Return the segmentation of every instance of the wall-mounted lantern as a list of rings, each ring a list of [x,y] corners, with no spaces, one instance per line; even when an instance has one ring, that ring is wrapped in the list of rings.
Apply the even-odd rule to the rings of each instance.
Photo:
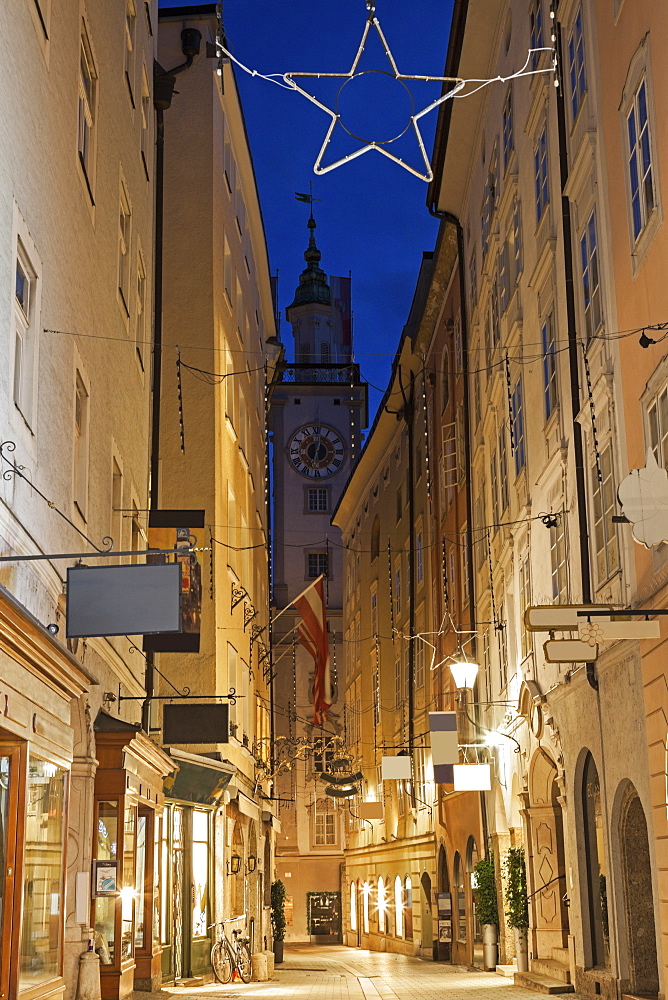
[[[232,854],[228,862],[228,875],[235,875],[240,872],[242,863],[242,859],[240,855],[236,854]]]
[[[253,855],[249,855],[247,859],[247,873],[251,873],[255,871],[257,867],[257,857]]]

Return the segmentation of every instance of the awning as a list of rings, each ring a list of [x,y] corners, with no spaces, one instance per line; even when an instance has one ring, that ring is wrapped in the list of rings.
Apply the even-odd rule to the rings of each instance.
[[[202,805],[216,805],[232,778],[232,773],[222,763],[205,757],[171,749],[170,755],[178,765],[178,771],[166,779],[164,785],[165,796],[170,799]]]
[[[249,797],[239,789],[238,796],[238,806],[241,813],[257,821],[260,821],[261,813],[259,806]]]

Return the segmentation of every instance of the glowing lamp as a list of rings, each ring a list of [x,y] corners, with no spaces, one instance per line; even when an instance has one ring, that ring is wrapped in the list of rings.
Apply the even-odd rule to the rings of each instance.
[[[473,689],[479,668],[478,664],[470,661],[463,660],[450,663],[450,670],[457,690]]]

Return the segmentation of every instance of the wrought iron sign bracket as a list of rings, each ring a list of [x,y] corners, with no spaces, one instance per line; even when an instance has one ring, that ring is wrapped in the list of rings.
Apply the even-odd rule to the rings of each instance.
[[[246,589],[241,586],[236,586],[233,582],[231,592],[231,606],[230,611],[233,612],[235,608],[239,605],[244,598],[248,596]]]
[[[246,631],[247,627],[250,623],[256,616],[258,613],[254,606],[251,602],[244,602],[244,631]]]
[[[151,695],[151,701],[192,700],[203,700],[224,699],[229,701],[231,705],[236,705],[237,699],[246,697],[237,693],[235,688],[231,687],[227,694],[215,693],[217,694],[193,694],[187,686],[183,688],[184,693],[180,693],[165,695]],[[121,693],[121,686],[119,683],[119,693],[117,699],[119,703],[126,701],[144,701],[146,696],[123,696]]]

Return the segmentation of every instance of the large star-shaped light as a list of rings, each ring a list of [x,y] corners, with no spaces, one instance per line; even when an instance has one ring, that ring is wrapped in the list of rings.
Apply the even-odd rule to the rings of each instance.
[[[331,122],[314,165],[314,172],[320,175],[325,174],[350,161],[371,151],[379,152],[420,179],[429,182],[433,179],[433,173],[418,123],[420,119],[445,101],[452,98],[467,82],[460,78],[438,76],[408,75],[400,73],[375,13],[373,4],[368,2],[369,14],[366,22],[361,42],[350,70],[346,73],[300,72],[283,74],[284,81],[331,117]],[[353,152],[325,166],[322,161],[336,125],[342,123],[339,112],[328,107],[298,84],[294,78],[323,78],[340,79],[345,83],[364,74],[356,70],[362,57],[369,34],[372,29],[376,31],[391,67],[391,73],[382,72],[392,77],[406,86],[405,81],[453,83],[453,88],[418,112],[411,114],[406,128],[392,139],[369,141]],[[424,167],[424,174],[385,147],[411,129],[415,135]],[[352,135],[349,129],[342,125],[348,133]]]

